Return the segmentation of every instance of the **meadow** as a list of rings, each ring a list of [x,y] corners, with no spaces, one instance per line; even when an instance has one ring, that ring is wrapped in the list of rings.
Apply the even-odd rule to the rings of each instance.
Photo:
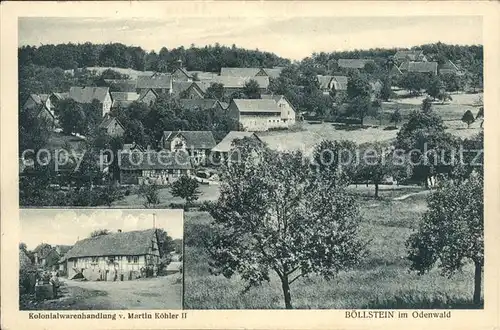
[[[398,130],[406,121],[409,113],[420,108],[424,96],[397,98],[389,102],[383,102],[381,112],[383,117],[366,117],[364,121],[364,127],[352,125],[348,126],[328,122],[320,123],[311,123],[306,121],[301,123],[301,129],[294,131],[281,131],[259,132],[258,136],[273,149],[285,151],[296,150],[301,150],[306,154],[310,154],[314,146],[325,139],[332,140],[351,140],[359,144],[377,141],[390,141],[396,138]],[[472,124],[469,129],[461,119],[466,110],[471,110],[475,117],[479,111],[478,100],[483,97],[483,93],[473,94],[456,93],[452,95],[452,100],[445,103],[434,102],[433,111],[440,115],[444,122],[448,132],[462,138],[469,138],[476,135],[481,131],[480,120]],[[390,121],[390,117],[396,108],[400,109],[403,121],[395,127]]]
[[[427,193],[420,188],[394,188],[387,186],[381,187],[381,199],[375,199],[368,197],[372,192],[367,188],[352,186],[350,192],[358,195],[363,218],[360,234],[367,243],[368,254],[356,268],[340,272],[337,277],[329,281],[315,275],[297,280],[291,287],[292,303],[294,308],[303,309],[407,308],[472,308],[473,276],[473,269],[470,264],[451,278],[441,276],[438,269],[433,269],[429,274],[421,275],[409,271],[410,264],[406,257],[406,240],[418,224],[427,207],[426,202]],[[201,231],[206,230],[211,218],[209,214],[204,212],[185,212],[185,293],[184,300],[185,308],[192,309],[280,309],[284,307],[281,285],[277,277],[273,274],[270,281],[243,293],[244,283],[237,275],[229,279],[222,276],[211,275],[207,261],[208,257],[200,242]]]

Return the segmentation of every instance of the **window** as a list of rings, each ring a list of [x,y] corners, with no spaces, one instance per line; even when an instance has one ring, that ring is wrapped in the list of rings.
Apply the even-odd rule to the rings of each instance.
[[[133,256],[133,263],[138,263],[139,261],[139,257],[137,256]]]
[[[98,257],[92,257],[91,260],[92,263],[97,263],[98,261]]]
[[[127,262],[130,263],[132,262],[132,256],[127,256]]]
[[[77,260],[76,258],[73,262],[73,267],[77,267]]]

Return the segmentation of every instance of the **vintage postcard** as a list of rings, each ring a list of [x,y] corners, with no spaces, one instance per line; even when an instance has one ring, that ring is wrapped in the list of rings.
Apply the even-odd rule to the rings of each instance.
[[[499,197],[498,94],[500,5],[492,2],[171,2],[30,2],[2,4],[1,96],[2,328],[191,329],[363,329],[376,328],[497,329],[499,325]]]

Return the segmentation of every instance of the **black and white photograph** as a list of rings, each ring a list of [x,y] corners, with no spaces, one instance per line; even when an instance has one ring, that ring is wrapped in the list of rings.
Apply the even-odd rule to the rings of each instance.
[[[182,309],[183,255],[183,210],[102,210],[82,209],[74,210],[52,209],[25,209],[20,211],[21,229],[19,247],[19,309],[32,311],[51,310],[139,310],[144,309],[171,310]]]
[[[18,23],[19,206],[22,210],[20,301],[22,309],[150,309],[157,308],[212,309],[484,309],[484,157],[483,16],[409,16],[329,16],[301,17],[267,13],[261,17],[234,16],[161,18],[135,17],[20,17]],[[171,225],[170,217],[159,210],[183,209],[184,230],[167,227],[159,237],[160,223]],[[181,259],[185,266],[170,275],[169,270]],[[131,227],[128,218],[140,219],[141,229]],[[180,297],[181,276],[184,280],[183,306]]]

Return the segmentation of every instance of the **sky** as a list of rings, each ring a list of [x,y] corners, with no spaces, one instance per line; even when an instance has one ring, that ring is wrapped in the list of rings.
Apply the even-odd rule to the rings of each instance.
[[[164,46],[169,49],[181,46],[188,47],[193,44],[198,47],[217,43],[230,46],[234,44],[240,47],[273,52],[280,56],[295,60],[299,60],[310,55],[314,52],[324,52],[382,47],[408,47],[440,41],[449,44],[482,44],[482,18],[478,16],[420,16],[354,17],[230,17],[138,18],[96,18],[28,17],[20,18],[18,34],[19,45],[33,45],[65,43],[69,42],[78,43],[88,42],[99,43],[119,42],[129,45],[140,46],[145,49],[158,51]]]
[[[174,239],[183,238],[183,211],[174,209],[149,210],[141,209],[136,210],[128,209],[103,209],[99,210],[89,209],[20,209],[20,222],[21,226],[20,241],[26,243],[29,250],[34,249],[39,243],[47,243],[53,245],[73,245],[77,240],[87,238],[91,232],[97,229],[107,229],[115,233],[119,228],[123,231],[143,230],[153,228],[153,213],[156,213],[155,227],[164,229]]]

